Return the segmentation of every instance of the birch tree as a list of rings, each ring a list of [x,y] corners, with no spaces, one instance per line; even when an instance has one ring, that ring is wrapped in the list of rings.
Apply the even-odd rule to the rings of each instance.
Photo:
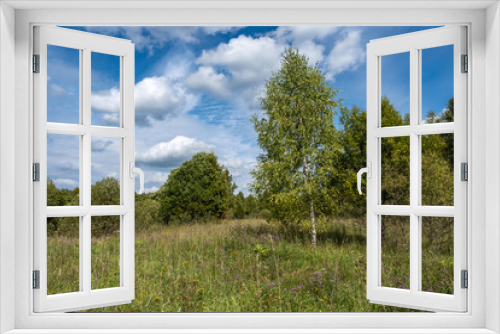
[[[280,69],[268,79],[264,96],[261,100],[262,117],[254,116],[253,123],[258,136],[258,143],[264,153],[258,157],[257,166],[252,172],[254,179],[252,186],[253,190],[267,201],[272,217],[286,223],[307,219],[310,224],[310,245],[316,245],[316,220],[318,215],[332,210],[333,200],[332,190],[325,186],[335,172],[335,154],[338,149],[337,132],[334,123],[334,117],[340,102],[337,98],[337,91],[330,87],[323,74],[317,65],[313,67],[308,64],[308,59],[296,49],[288,49],[283,56]]]

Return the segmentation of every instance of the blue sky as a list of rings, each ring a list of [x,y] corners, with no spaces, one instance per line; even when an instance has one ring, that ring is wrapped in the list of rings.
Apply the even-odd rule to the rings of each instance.
[[[364,109],[366,105],[366,44],[371,40],[426,29],[430,27],[70,27],[74,29],[132,40],[136,49],[135,65],[136,139],[136,163],[146,174],[146,192],[156,191],[165,181],[170,171],[199,151],[213,151],[232,174],[240,192],[248,193],[249,172],[254,166],[259,150],[256,141],[257,136],[249,120],[253,114],[260,114],[258,97],[262,96],[266,79],[279,68],[280,57],[288,46],[296,47],[309,58],[311,64],[317,63],[333,87],[338,90],[345,106],[357,106]],[[78,50],[49,46],[48,78],[48,122],[78,123]],[[119,57],[92,53],[92,125],[117,126],[119,105]],[[422,51],[422,109],[425,115],[430,108],[440,114],[453,93],[452,46]],[[48,135],[48,176],[53,179],[59,188],[73,188],[78,185],[78,139],[63,135]],[[386,95],[403,114],[409,112],[409,59],[406,54],[384,57],[382,61],[382,94]],[[112,138],[92,138],[92,183],[108,176],[118,177],[119,172],[119,141]]]

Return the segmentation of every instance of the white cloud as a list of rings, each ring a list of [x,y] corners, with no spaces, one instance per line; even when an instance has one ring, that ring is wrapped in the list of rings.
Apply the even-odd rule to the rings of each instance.
[[[170,173],[168,172],[154,172],[152,171],[145,174],[145,183],[155,182],[158,183],[162,184],[167,180]]]
[[[155,76],[146,78],[135,84],[135,109],[136,125],[143,126],[149,125],[152,119],[162,120],[171,116],[176,116],[181,113],[192,108],[196,103],[197,99],[194,95],[187,93],[182,84],[166,76]],[[107,91],[101,91],[93,93],[91,99],[92,109],[104,113],[102,119],[105,124],[110,125],[115,125],[119,124],[120,99],[120,90],[115,87]]]
[[[324,60],[324,52],[325,48],[323,44],[317,43],[315,41],[322,41],[329,37],[340,30],[340,27],[334,26],[289,26],[285,27],[279,27],[268,35],[275,38],[277,42],[281,44],[298,48],[301,54],[302,54],[309,58],[309,65],[314,66],[315,64]]]
[[[102,117],[102,119],[103,125],[110,126],[119,126],[120,122],[120,117],[119,113],[104,113]]]
[[[144,79],[137,84],[135,90],[136,112],[136,120],[141,126],[150,122],[149,118],[160,120],[171,116],[175,116],[184,111],[191,109],[196,103],[196,97],[190,94],[179,84],[165,76],[157,76]]]
[[[242,159],[240,158],[232,158],[221,162],[225,167],[231,169],[235,169],[242,168],[244,163]]]
[[[183,136],[176,136],[175,138],[167,142],[161,142],[151,147],[143,153],[136,153],[136,161],[149,166],[166,167],[172,167],[177,166],[184,161],[189,159],[195,153],[203,151],[213,151],[216,147],[195,138],[190,138]]]
[[[209,66],[200,66],[196,72],[189,75],[186,81],[187,86],[192,89],[198,91],[207,91],[215,96],[220,99],[224,99],[231,96],[229,88],[229,83],[227,78],[224,74],[220,73],[216,73],[213,67]]]
[[[155,192],[159,190],[159,188],[155,186],[151,186],[153,187],[145,188],[144,187],[144,192],[147,194]]]
[[[75,187],[79,186],[79,182],[75,180],[71,179],[59,178],[60,179],[55,179],[53,180],[57,188],[62,189],[72,189]]]
[[[358,29],[347,29],[342,31],[342,39],[334,45],[326,60],[328,70],[327,75],[327,79],[333,79],[338,74],[347,70],[356,70],[360,64],[366,61],[365,47],[361,42],[361,31]]]
[[[313,40],[322,40],[327,37],[339,31],[340,27],[336,26],[283,26],[278,28],[271,33],[277,40],[285,42],[292,42],[292,44],[298,45],[305,42],[309,42]]]
[[[91,98],[91,105],[94,110],[103,112],[112,113],[120,113],[120,92],[118,88],[114,87],[109,90],[105,90],[92,93]]]
[[[282,45],[278,45],[274,39],[267,37],[254,38],[241,35],[236,38],[231,39],[228,43],[220,43],[217,48],[210,50],[204,50],[202,54],[196,61],[197,64],[204,65],[211,65],[215,67],[223,67],[229,71],[232,84],[231,88],[242,88],[257,85],[262,85],[266,78],[269,77],[272,70],[276,70],[279,66],[279,60],[284,48]]]
[[[203,34],[214,35],[218,33],[224,34],[236,31],[244,27],[220,26],[208,26],[204,27],[188,26],[156,27],[124,26],[119,27],[115,26],[101,26],[99,27],[86,27],[87,31],[100,34],[112,36],[117,36],[129,39],[135,44],[135,49],[141,52],[146,50],[151,56],[156,49],[162,48],[168,42],[177,40],[186,43],[199,43]]]

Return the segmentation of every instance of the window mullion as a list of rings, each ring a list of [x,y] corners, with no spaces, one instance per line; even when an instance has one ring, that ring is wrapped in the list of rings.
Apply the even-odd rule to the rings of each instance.
[[[83,205],[88,210],[82,220],[83,226],[81,236],[81,255],[83,282],[83,291],[90,293],[91,289],[91,218],[90,214],[91,198],[91,134],[88,132],[82,136],[82,158],[80,162],[80,168],[82,172],[81,184]],[[83,62],[81,75],[82,105],[81,111],[83,125],[87,127],[91,127],[91,52],[87,47],[83,52],[82,62]]]
[[[410,219],[410,289],[413,294],[418,291],[420,283],[420,247],[419,218],[414,211],[420,202],[420,161],[419,136],[413,131],[418,125],[420,92],[419,50],[414,48],[410,50],[410,126],[412,130],[410,134],[410,206],[411,210]]]

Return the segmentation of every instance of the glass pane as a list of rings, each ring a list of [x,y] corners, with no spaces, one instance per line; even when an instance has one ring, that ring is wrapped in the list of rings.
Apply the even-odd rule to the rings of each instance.
[[[92,216],[91,221],[92,241],[91,250],[92,248],[91,263],[92,280],[91,289],[100,289],[120,286],[120,216]]]
[[[80,205],[79,196],[80,160],[79,145],[80,137],[76,135],[47,134],[47,206],[76,206]]]
[[[410,141],[409,137],[394,137],[390,138],[381,138],[382,165],[381,188],[381,201],[383,205],[409,205],[410,187]]]
[[[410,99],[410,55],[408,51],[403,53],[381,56],[381,127],[409,125]]]
[[[91,124],[101,126],[111,126],[116,127],[120,126],[120,57],[118,56],[92,52],[91,57]]]
[[[52,45],[47,45],[47,122],[79,124],[80,122],[79,102],[80,98],[80,50]]]
[[[447,46],[443,46],[421,50],[422,92],[421,114],[423,123],[453,122],[454,112],[453,108],[454,84],[454,75],[453,71],[454,63],[454,48],[452,44]]]
[[[91,205],[120,205],[120,165],[121,139],[108,137],[92,137],[91,142],[91,162],[92,160],[91,171],[92,186],[91,193]]]
[[[406,216],[381,216],[381,261],[382,265],[381,276],[381,286],[405,289],[410,289],[410,217]]]
[[[422,205],[439,206],[454,206],[454,134],[438,134],[436,135],[430,135],[422,136],[422,155],[421,159],[422,163]]]
[[[79,231],[80,217],[54,217],[52,218],[47,218],[47,295],[80,291],[79,284]]]
[[[449,217],[422,217],[422,291],[450,294],[453,294],[454,274],[454,219]]]

